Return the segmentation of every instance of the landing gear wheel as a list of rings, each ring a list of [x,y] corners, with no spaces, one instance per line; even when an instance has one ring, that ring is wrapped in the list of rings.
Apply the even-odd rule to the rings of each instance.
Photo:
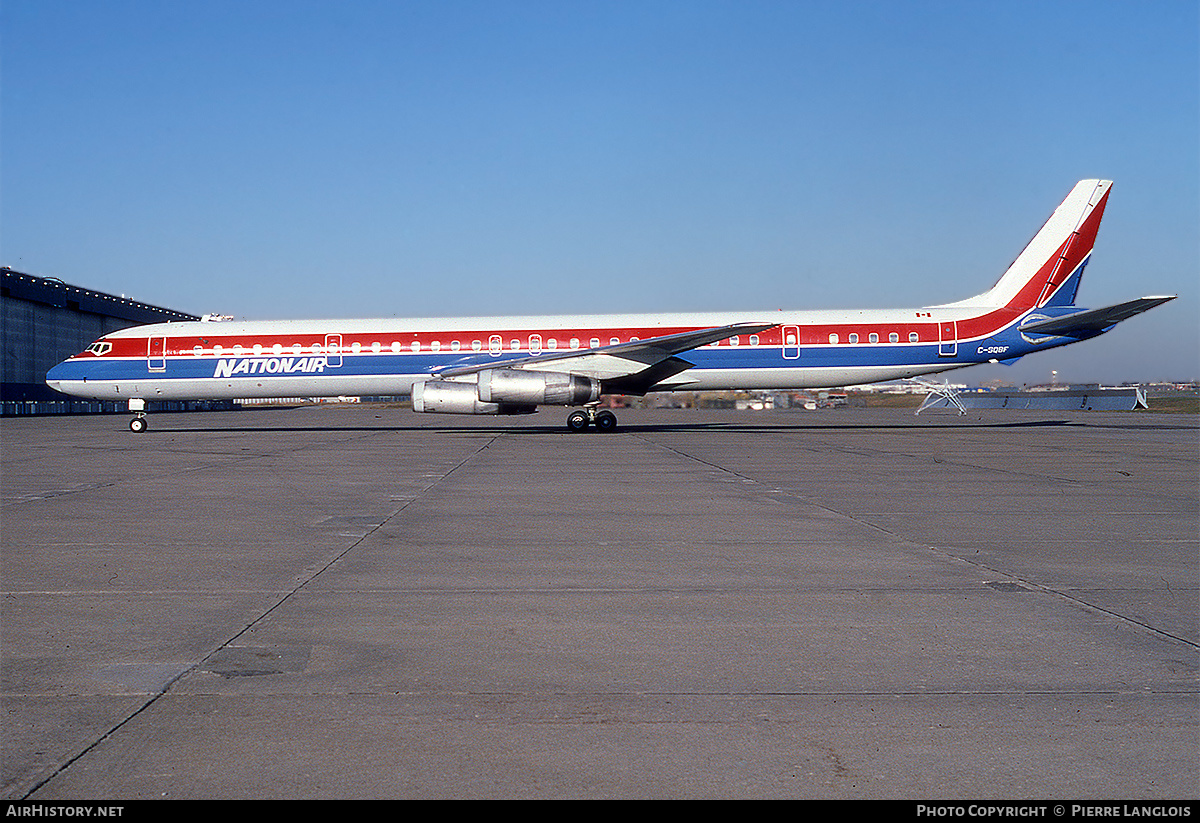
[[[577,410],[570,413],[567,419],[567,426],[570,431],[575,432],[585,432],[590,423],[589,417],[586,412]]]
[[[129,426],[133,433],[142,433],[147,429],[148,425],[146,418],[141,416],[130,419]]]
[[[611,411],[601,410],[596,413],[593,422],[596,428],[600,432],[610,432],[616,429],[617,423],[617,418]]]

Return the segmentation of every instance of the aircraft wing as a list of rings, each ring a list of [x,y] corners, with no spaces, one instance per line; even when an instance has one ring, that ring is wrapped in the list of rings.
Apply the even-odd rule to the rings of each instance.
[[[1021,332],[1063,336],[1102,331],[1120,322],[1176,298],[1176,294],[1168,296],[1148,296],[1102,308],[1082,311],[1060,317],[1036,321],[1019,327]]]
[[[634,393],[648,389],[651,385],[690,368],[692,364],[673,355],[740,334],[753,334],[774,327],[776,323],[741,323],[708,328],[588,349],[548,352],[515,359],[500,360],[448,368],[435,374],[440,378],[454,378],[493,369],[512,369],[538,371],[564,372],[605,381],[613,390]]]

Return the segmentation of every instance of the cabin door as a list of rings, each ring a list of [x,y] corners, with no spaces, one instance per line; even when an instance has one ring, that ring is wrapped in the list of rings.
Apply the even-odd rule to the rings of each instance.
[[[800,355],[800,331],[798,326],[789,325],[782,327],[782,355],[784,359],[798,359]]]
[[[939,324],[939,356],[944,357],[952,357],[957,355],[957,321],[944,321]]]
[[[166,368],[166,336],[150,336],[148,344],[148,370],[152,372],[163,372]]]
[[[327,334],[325,337],[326,365],[329,367],[340,367],[342,364],[342,334]]]

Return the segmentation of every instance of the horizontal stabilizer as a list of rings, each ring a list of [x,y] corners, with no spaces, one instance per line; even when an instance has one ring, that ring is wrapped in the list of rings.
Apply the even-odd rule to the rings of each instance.
[[[1064,336],[1070,336],[1103,331],[1120,322],[1176,298],[1175,294],[1170,296],[1149,296],[1102,308],[1081,311],[1066,316],[1032,322],[1021,326],[1020,332]]]

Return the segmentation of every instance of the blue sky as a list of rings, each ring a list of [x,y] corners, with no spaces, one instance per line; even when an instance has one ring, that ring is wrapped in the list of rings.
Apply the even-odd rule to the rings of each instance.
[[[1,0],[0,22],[0,264],[177,309],[250,318],[388,316],[910,306],[961,299],[989,288],[1078,178],[1103,177],[1117,181],[1078,302],[1099,306],[1146,294],[1179,293],[1181,298],[1092,342],[968,373],[980,379],[1102,381],[1200,378],[1200,16],[1194,0],[1135,2],[801,2],[571,2],[367,2]]]

